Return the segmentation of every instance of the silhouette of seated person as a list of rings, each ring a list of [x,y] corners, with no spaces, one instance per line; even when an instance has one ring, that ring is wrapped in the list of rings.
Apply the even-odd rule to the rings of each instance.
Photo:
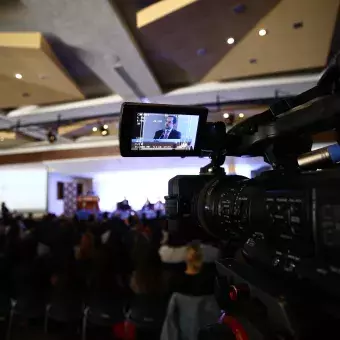
[[[10,212],[8,208],[5,203],[6,202],[2,202],[1,205],[1,212],[2,218],[4,222],[4,224],[7,224],[9,221],[10,216]]]
[[[123,220],[124,220],[128,219],[132,210],[132,209],[127,199],[122,200],[124,201],[118,202],[117,201],[116,208],[116,209],[113,214],[114,214],[114,216],[118,217]]]

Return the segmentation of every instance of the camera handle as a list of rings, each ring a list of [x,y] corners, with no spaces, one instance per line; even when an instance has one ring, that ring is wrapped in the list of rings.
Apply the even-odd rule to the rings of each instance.
[[[221,166],[224,164],[226,156],[222,154],[219,152],[214,152],[210,153],[209,157],[211,160],[211,162],[205,166],[200,168],[200,175],[204,174],[215,175],[225,175],[225,169]]]

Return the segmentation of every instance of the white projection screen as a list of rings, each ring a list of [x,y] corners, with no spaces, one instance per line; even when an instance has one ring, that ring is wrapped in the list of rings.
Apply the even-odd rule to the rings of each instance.
[[[24,213],[30,212],[35,213],[43,213],[47,211],[47,198],[48,176],[47,168],[42,165],[15,165],[11,166],[0,166],[0,202],[5,202],[7,206],[11,211],[15,210]]]

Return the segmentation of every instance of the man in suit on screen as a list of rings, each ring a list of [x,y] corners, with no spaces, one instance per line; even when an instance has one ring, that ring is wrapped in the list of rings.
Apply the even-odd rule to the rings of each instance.
[[[157,130],[154,136],[154,139],[181,139],[181,132],[177,131],[174,127],[177,123],[177,117],[175,116],[169,116],[166,118],[165,127],[163,130]]]

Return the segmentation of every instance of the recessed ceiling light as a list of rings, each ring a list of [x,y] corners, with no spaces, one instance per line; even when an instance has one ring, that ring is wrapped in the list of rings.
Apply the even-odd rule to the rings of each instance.
[[[260,29],[258,33],[260,36],[265,36],[267,34],[267,30],[265,29]]]
[[[23,77],[22,74],[18,73],[16,73],[15,76],[15,78],[20,79],[24,78]]]
[[[235,40],[233,37],[229,37],[227,40],[227,44],[232,45],[230,44],[234,44]]]
[[[103,129],[108,129],[108,125],[106,124],[104,124],[103,127]]]
[[[228,119],[230,115],[228,114],[230,113],[224,113],[223,116],[225,119]]]
[[[244,116],[244,113],[239,113],[238,117],[239,115],[239,118],[244,118],[245,114]]]
[[[95,125],[92,129],[93,132],[97,132],[98,130],[98,129]]]

